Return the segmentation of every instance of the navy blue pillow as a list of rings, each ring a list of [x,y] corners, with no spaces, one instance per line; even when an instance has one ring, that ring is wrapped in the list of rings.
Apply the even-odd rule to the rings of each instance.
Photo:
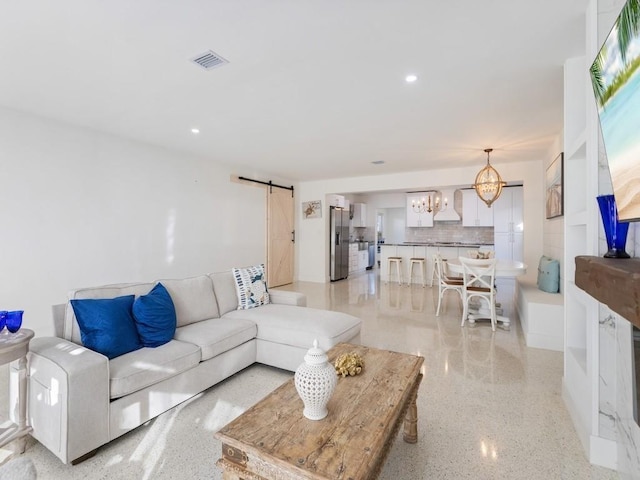
[[[88,348],[104,355],[111,359],[121,355],[138,349],[142,347],[131,312],[135,296],[129,295],[108,299],[90,299],[70,300],[80,328],[82,343]]]
[[[159,282],[149,293],[136,299],[133,305],[133,313],[135,324],[143,346],[148,347],[156,347],[168,342],[173,338],[176,328],[177,322],[175,308],[170,295],[164,286]]]

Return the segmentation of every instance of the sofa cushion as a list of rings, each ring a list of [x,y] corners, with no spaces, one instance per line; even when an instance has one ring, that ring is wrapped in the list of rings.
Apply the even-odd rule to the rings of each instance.
[[[219,317],[218,309],[211,278],[205,275],[183,279],[160,280],[169,293],[173,301],[175,307],[177,319],[177,327],[179,327],[203,320]]]
[[[112,359],[142,347],[131,312],[134,299],[134,294],[110,299],[75,299],[70,301],[80,327],[82,343],[85,347],[102,354]]]
[[[560,269],[558,260],[553,259],[542,255],[539,262],[537,284],[537,285],[540,290],[550,293],[557,293],[559,290],[559,283]]]
[[[143,348],[115,358],[109,362],[110,384],[110,398],[115,399],[129,394],[179,374],[197,365],[200,361],[200,349],[196,345],[175,340],[173,340],[156,348]]]
[[[232,271],[228,270],[229,271],[208,274],[212,280],[220,316],[221,316],[230,311],[238,309],[238,303],[235,280]]]
[[[132,295],[142,295],[147,293],[154,285],[154,283],[126,283],[122,284],[116,284],[78,289],[70,291],[68,295],[69,300],[76,299],[107,299],[121,296]],[[81,336],[74,310],[70,302],[67,302],[63,328],[63,338],[78,344],[82,344]]]
[[[241,268],[233,268],[232,270],[236,285],[238,304],[238,309],[249,309],[265,305],[269,303],[269,295],[266,284],[265,279],[264,265]]]
[[[237,319],[233,321],[221,318],[217,318],[194,323],[178,328],[175,333],[175,339],[197,345],[201,351],[201,361],[207,360],[236,347],[256,337],[257,328],[255,323],[251,321],[241,319]]]
[[[240,320],[249,320],[257,324],[257,339],[306,348],[311,348],[314,339],[318,339],[321,347],[327,349],[340,342],[349,340],[360,331],[361,320],[351,315],[339,312],[290,305],[270,304],[256,309],[238,310],[227,313],[221,318],[235,321]]]
[[[174,305],[168,292],[162,284],[158,283],[154,287],[147,295],[143,295],[139,297],[134,301],[132,309],[135,325],[139,335],[141,342],[144,347],[156,347],[168,342],[173,338],[176,328],[176,314]]]

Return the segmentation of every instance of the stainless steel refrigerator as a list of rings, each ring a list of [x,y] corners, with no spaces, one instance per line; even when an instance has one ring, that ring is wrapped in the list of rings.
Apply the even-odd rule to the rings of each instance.
[[[347,278],[349,267],[349,210],[335,207],[330,207],[330,280],[334,281]]]

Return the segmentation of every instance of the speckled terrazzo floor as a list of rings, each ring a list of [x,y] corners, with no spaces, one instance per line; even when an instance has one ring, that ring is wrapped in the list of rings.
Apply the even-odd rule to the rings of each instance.
[[[368,272],[334,284],[297,283],[284,288],[308,293],[309,306],[344,311],[363,318],[362,342],[367,345],[423,355],[425,359],[425,375],[418,395],[419,441],[414,445],[396,441],[380,476],[380,480],[460,479],[616,479],[616,472],[589,465],[561,398],[562,353],[526,348],[517,320],[508,331],[500,329],[493,334],[487,322],[461,329],[459,322],[461,312],[455,292],[448,293],[444,313],[435,318],[436,289],[379,284],[375,273]],[[215,465],[221,446],[213,437],[214,432],[290,377],[292,373],[259,365],[254,365],[100,449],[94,457],[76,466],[66,466],[30,437],[25,455],[33,460],[40,479],[86,480],[100,479],[221,479],[222,475]],[[5,387],[0,394],[1,411],[6,418],[7,402]],[[7,385],[7,369],[0,370],[0,384]],[[505,313],[513,316],[513,306],[503,301]],[[6,458],[9,450],[0,449]]]

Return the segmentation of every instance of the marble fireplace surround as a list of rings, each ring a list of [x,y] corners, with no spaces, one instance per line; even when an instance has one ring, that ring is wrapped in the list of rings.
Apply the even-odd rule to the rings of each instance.
[[[617,446],[617,468],[620,479],[637,479],[640,471],[640,429],[633,416],[633,404],[635,400],[634,384],[632,323],[640,328],[640,258],[622,259],[608,259],[590,256],[576,256],[575,285],[601,303],[600,310],[600,357],[614,355],[616,359],[608,358],[607,367],[600,370],[600,399],[599,412],[601,435],[615,439]]]

